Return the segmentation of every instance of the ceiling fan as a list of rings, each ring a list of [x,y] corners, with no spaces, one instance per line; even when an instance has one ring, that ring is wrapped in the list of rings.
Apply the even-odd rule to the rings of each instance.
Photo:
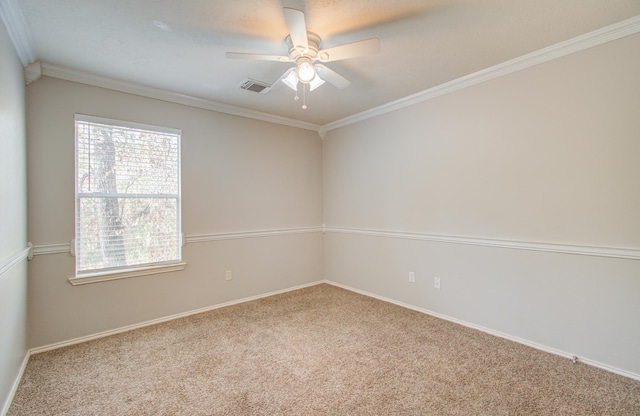
[[[273,85],[278,85],[280,81],[292,89],[296,91],[296,100],[298,99],[297,92],[299,82],[303,87],[303,96],[307,87],[312,91],[322,85],[326,81],[338,88],[342,89],[350,85],[350,81],[323,64],[329,62],[378,53],[380,49],[380,38],[372,38],[345,44],[325,49],[320,49],[321,39],[317,34],[307,31],[304,13],[299,10],[291,8],[282,8],[289,33],[285,40],[288,47],[288,55],[276,55],[249,53],[227,52],[225,57],[233,59],[243,59],[285,62],[294,62],[295,66],[287,70]],[[306,110],[306,103],[301,107]]]

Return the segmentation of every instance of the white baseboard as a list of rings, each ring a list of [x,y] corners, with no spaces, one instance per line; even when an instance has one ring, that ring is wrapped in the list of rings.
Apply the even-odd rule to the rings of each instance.
[[[618,368],[583,357],[577,357],[576,355],[508,334],[442,314],[408,304],[392,299],[331,281],[325,279],[325,283],[338,287],[363,295],[400,306],[409,309],[429,315],[486,333],[537,349],[546,352],[566,358],[571,359],[577,358],[580,362],[623,376],[640,381],[640,374]]]
[[[543,351],[569,359],[573,359],[576,355],[553,348],[478,325],[432,311],[421,308],[392,299],[328,280],[321,280],[306,284],[275,291],[214,305],[173,315],[94,334],[31,349],[26,354],[9,396],[5,402],[0,415],[6,415],[22,377],[30,357],[32,355],[89,341],[149,326],[154,325],[229,306],[244,303],[325,283],[331,285],[363,295],[452,322]],[[624,370],[583,357],[579,357],[580,362],[623,376],[640,381],[640,374]]]
[[[18,373],[14,381],[11,389],[7,398],[6,399],[0,412],[0,416],[4,416],[7,414],[16,392],[21,381],[27,365],[31,354],[30,351],[27,351],[24,358],[22,362]]]
[[[284,289],[244,298],[193,310],[160,318],[110,330],[101,332],[94,334],[56,343],[30,349],[29,352],[32,355],[73,345],[133,330],[162,323],[229,306],[256,300],[267,297],[318,285],[326,282],[322,280],[313,282]]]

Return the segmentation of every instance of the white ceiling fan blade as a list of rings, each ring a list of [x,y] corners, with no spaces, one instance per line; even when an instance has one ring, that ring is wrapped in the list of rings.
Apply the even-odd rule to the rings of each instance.
[[[307,32],[304,13],[300,10],[289,8],[283,8],[284,17],[288,28],[292,43],[295,48],[300,50],[301,54],[308,51],[308,43]]]
[[[258,60],[274,61],[283,62],[291,62],[291,60],[288,56],[263,54],[247,53],[230,52],[226,52],[225,57],[231,59],[235,59]]]
[[[317,73],[321,78],[330,83],[336,87],[342,89],[350,85],[351,83],[350,81],[329,68],[321,64],[316,64],[315,66]]]
[[[371,38],[365,40],[354,42],[330,48],[319,51],[318,55],[318,59],[323,62],[328,62],[341,60],[361,56],[369,55],[378,53],[380,50],[380,42],[379,38]]]
[[[283,78],[285,78],[287,74],[292,70],[290,69],[289,69],[277,80],[269,87],[262,91],[261,92],[263,95],[268,93],[272,91],[276,91],[280,89],[284,84],[281,82]]]

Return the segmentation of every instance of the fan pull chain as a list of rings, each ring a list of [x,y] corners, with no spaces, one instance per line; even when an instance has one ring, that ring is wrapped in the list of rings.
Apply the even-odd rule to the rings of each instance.
[[[306,100],[306,84],[303,83],[303,103],[302,108],[303,110],[307,109]]]
[[[302,109],[305,110],[307,109],[306,100],[306,87],[304,83],[298,83],[302,85],[303,89],[303,95],[302,93],[303,98],[303,102]],[[297,88],[296,90],[296,94],[294,98],[294,101],[299,101],[298,90]]]

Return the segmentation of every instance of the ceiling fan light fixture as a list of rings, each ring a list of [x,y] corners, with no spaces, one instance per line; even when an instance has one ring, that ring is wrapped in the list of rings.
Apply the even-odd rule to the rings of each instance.
[[[317,88],[324,84],[326,82],[321,78],[316,73],[316,75],[310,82],[310,91],[314,91]]]
[[[311,63],[309,59],[305,58],[303,59],[299,59],[297,64],[296,71],[295,71],[298,77],[299,81],[305,83],[309,83],[315,79],[316,75],[316,71],[314,67]]]
[[[298,78],[295,71],[294,70],[290,70],[286,77],[282,78],[282,82],[290,88],[295,91],[297,91]]]

